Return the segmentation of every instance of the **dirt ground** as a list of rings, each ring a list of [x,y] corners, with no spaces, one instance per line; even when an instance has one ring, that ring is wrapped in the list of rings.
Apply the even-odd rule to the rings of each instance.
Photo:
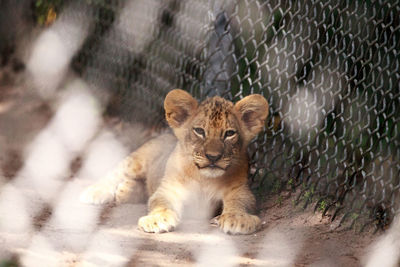
[[[79,195],[83,188],[93,180],[85,178],[85,170],[90,173],[85,162],[90,161],[90,153],[74,153],[65,159],[67,162],[66,173],[60,174],[63,178],[57,178],[56,187],[47,188],[53,181],[40,181],[39,185],[32,183],[29,170],[31,162],[40,164],[57,166],[59,152],[51,150],[55,155],[42,161],[34,161],[48,150],[36,155],[32,144],[43,134],[43,129],[51,126],[57,116],[57,101],[53,102],[39,97],[26,81],[21,82],[15,79],[12,68],[0,71],[0,253],[0,259],[17,261],[21,266],[188,266],[193,265],[212,266],[361,266],[369,246],[381,235],[364,232],[360,234],[350,230],[334,229],[336,225],[310,208],[305,210],[293,205],[293,196],[278,200],[278,196],[274,195],[267,198],[260,213],[263,223],[263,229],[254,234],[246,236],[234,236],[224,235],[206,221],[187,217],[174,232],[156,235],[143,233],[136,229],[138,218],[146,213],[146,206],[142,204],[126,204],[119,206],[95,206],[87,205],[79,203]],[[114,118],[102,118],[100,126],[87,143],[95,142],[96,138],[106,139],[110,134],[128,150],[138,145],[149,134],[145,130],[138,131]],[[103,154],[126,153],[117,149],[108,151]],[[90,150],[91,145],[84,145],[84,151]],[[134,144],[130,144],[131,140],[136,140]],[[32,152],[36,156],[31,159]]]

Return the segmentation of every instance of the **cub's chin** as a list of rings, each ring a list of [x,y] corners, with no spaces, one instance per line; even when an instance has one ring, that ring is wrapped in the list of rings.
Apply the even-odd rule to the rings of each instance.
[[[199,169],[201,175],[207,178],[216,178],[220,177],[225,174],[225,170],[221,168],[215,167],[207,167]]]

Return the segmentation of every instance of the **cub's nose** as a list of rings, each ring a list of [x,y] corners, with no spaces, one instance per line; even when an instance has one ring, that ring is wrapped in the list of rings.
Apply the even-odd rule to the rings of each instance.
[[[206,153],[207,160],[208,158],[210,161],[210,162],[214,163],[219,160],[222,156],[222,154],[217,152],[215,153]]]

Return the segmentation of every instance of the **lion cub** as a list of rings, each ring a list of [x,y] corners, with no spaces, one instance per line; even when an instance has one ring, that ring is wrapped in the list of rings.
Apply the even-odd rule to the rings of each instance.
[[[254,94],[246,97],[234,104],[220,97],[209,98],[199,104],[188,92],[179,89],[170,91],[165,99],[164,105],[167,122],[173,130],[174,135],[170,134],[163,134],[145,144],[125,159],[116,170],[98,183],[86,189],[81,196],[82,202],[99,204],[112,201],[123,202],[145,181],[149,198],[148,204],[149,214],[140,218],[138,222],[139,228],[146,232],[156,233],[172,231],[178,224],[181,217],[184,202],[194,189],[201,191],[207,198],[213,201],[222,201],[223,208],[221,214],[214,218],[215,223],[226,233],[235,234],[250,234],[257,230],[260,224],[260,219],[256,216],[249,213],[253,211],[255,200],[247,185],[248,166],[247,147],[249,143],[262,129],[268,113],[268,103],[262,95]]]

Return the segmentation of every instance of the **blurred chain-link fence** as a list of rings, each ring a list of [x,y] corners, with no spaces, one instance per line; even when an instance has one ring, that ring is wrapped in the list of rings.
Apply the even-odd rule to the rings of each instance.
[[[97,93],[108,95],[108,112],[128,120],[157,124],[163,121],[162,102],[166,93],[173,88],[184,88],[200,99],[214,95],[220,95],[235,101],[251,93],[261,93],[270,102],[270,114],[264,131],[251,146],[251,181],[253,189],[259,197],[288,188],[298,193],[297,200],[305,206],[312,202],[316,208],[352,225],[357,222],[367,225],[385,226],[400,209],[400,71],[400,1],[278,1],[247,0],[239,1],[207,0],[136,0],[126,1],[87,0],[61,4],[61,11],[69,10],[71,16],[78,20],[84,17],[88,28],[88,34],[72,62],[73,69],[89,83],[96,85]]]

